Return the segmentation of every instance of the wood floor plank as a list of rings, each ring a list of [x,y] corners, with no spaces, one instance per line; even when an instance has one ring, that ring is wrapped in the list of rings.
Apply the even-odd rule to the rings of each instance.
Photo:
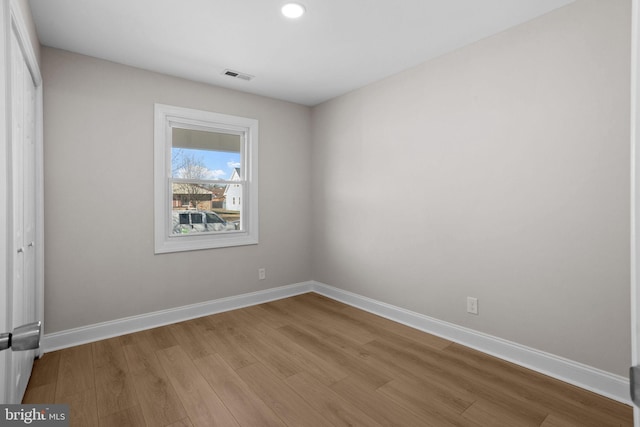
[[[237,371],[239,375],[264,402],[289,426],[324,427],[331,426],[331,423],[318,413],[303,399],[270,370],[260,363],[255,364],[244,367]]]
[[[397,342],[391,342],[385,339],[380,339],[362,346],[369,354],[386,362],[416,373],[432,381],[440,380],[444,383],[451,382],[457,379],[461,387],[473,393],[479,389],[483,390],[494,386],[489,379],[482,374],[450,357],[446,353],[446,349],[442,351],[434,351],[417,349],[410,346],[399,346]],[[508,390],[503,390],[507,394]]]
[[[179,344],[172,333],[168,327],[164,326],[147,330],[145,332],[150,338],[153,344],[157,350],[161,350],[175,346]]]
[[[513,426],[534,427],[539,426],[549,414],[539,414],[538,417],[532,417],[531,412],[523,413],[516,408],[498,404],[480,399],[475,402],[462,414],[466,419],[471,420],[482,426],[509,427]]]
[[[426,415],[430,416],[435,420],[442,419],[445,426],[447,420],[456,419],[476,401],[466,392],[462,397],[449,390],[437,387],[425,381],[413,380],[414,381],[394,379],[376,390],[395,401],[400,405],[412,410],[420,415]]]
[[[322,339],[305,328],[301,328],[300,325],[288,325],[277,330],[298,344],[304,347],[309,351],[338,366],[349,371],[350,376],[357,378],[373,389],[377,388],[391,380],[392,378],[385,375],[379,371],[363,363],[356,358],[348,354],[340,348]]]
[[[202,319],[208,326],[203,333],[203,339],[207,340],[213,351],[223,356],[226,361],[235,369],[238,369],[257,362],[257,358],[247,349],[251,346],[247,341],[247,337],[240,331],[239,326],[227,313],[221,313],[212,316],[208,316]]]
[[[22,401],[23,404],[39,404],[54,403],[55,401],[56,383],[55,383],[36,386],[29,385],[26,391]]]
[[[124,410],[138,405],[138,400],[134,385],[133,377],[129,374],[124,374],[116,373],[112,380],[105,379],[96,384],[97,407],[98,415],[101,418]]]
[[[195,426],[222,426],[227,427],[238,426],[237,422],[208,383],[199,372],[185,351],[179,347],[175,346],[157,352],[158,358],[185,409],[188,413],[190,419]]]
[[[409,394],[403,384],[394,383],[393,385],[388,384],[377,391],[381,394],[395,403],[399,406],[404,408],[424,420],[426,424],[442,427],[483,427],[491,424],[478,423],[474,420],[464,418],[461,414],[457,413],[449,408],[429,399],[429,394]]]
[[[343,341],[340,337],[330,336],[324,340],[333,344],[346,354],[350,355],[366,366],[384,376],[391,379],[387,384],[395,383],[385,389],[386,384],[381,385],[378,389],[380,391],[384,389],[390,392],[398,387],[399,382],[405,387],[409,387],[418,390],[426,390],[420,394],[427,393],[434,402],[438,402],[453,409],[460,413],[478,398],[456,383],[448,380],[444,380],[439,376],[421,374],[417,376],[415,371],[403,364],[384,357],[380,357],[363,347],[354,347]]]
[[[348,376],[348,372],[343,368],[325,360],[321,357],[313,352],[309,351],[279,332],[264,324],[257,324],[254,329],[267,341],[271,344],[281,349],[293,359],[301,372],[306,372],[310,373],[324,384],[329,385]]]
[[[146,425],[143,414],[139,406],[135,406],[111,414],[100,418],[99,423],[99,427],[140,427]]]
[[[176,341],[183,349],[193,359],[199,358],[214,353],[208,341],[204,335],[205,329],[201,329],[197,321],[186,321],[167,326],[168,329],[172,334]]]
[[[597,424],[593,423],[593,424],[590,423],[586,424],[581,421],[576,420],[552,413],[548,415],[540,426],[541,427],[594,427],[598,426],[603,427],[610,427],[624,425],[619,423],[602,423],[601,421],[597,421]]]
[[[56,399],[55,404],[68,404],[70,410],[69,414],[70,424],[71,427],[99,426],[96,401],[97,399],[95,389],[85,389],[74,394],[66,394]]]
[[[350,323],[342,316],[333,314],[331,310],[325,309],[314,300],[311,300],[302,296],[292,297],[292,301],[286,301],[289,311],[292,315],[297,317],[297,322],[310,323],[317,325],[329,330],[336,335],[341,335],[358,344],[364,344],[376,338],[369,330],[356,323]],[[283,304],[282,300],[273,302],[274,305]]]
[[[85,390],[95,390],[94,372],[91,343],[61,350],[57,384],[56,391],[56,400],[60,401],[66,396],[74,395]]]
[[[132,375],[134,385],[140,406],[148,425],[155,426],[166,425],[184,418],[188,416],[176,392],[161,368],[156,368],[150,367],[146,369],[136,370]]]
[[[425,426],[440,427],[422,418],[421,418],[392,401],[359,381],[352,378],[347,378],[332,385],[330,388],[348,402],[370,416],[378,423],[383,426],[393,427],[408,426]]]
[[[220,355],[217,354],[194,360],[194,363],[201,374],[208,382],[241,426],[284,427],[283,421],[261,400]]]
[[[243,344],[246,348],[254,357],[258,361],[270,369],[281,378],[286,378],[297,373],[302,371],[303,367],[298,363],[295,357],[284,348],[275,344],[271,339],[255,327],[245,325],[243,329],[243,334],[245,338]]]
[[[193,425],[188,417],[183,419],[173,423],[162,427],[193,427]]]
[[[112,382],[115,378],[124,377],[129,369],[119,336],[117,337],[91,343],[95,380],[96,384],[104,382]]]
[[[154,369],[160,368],[155,352],[161,349],[157,345],[149,331],[141,331],[122,337],[123,350],[129,371],[133,372],[141,370]]]
[[[286,325],[292,322],[292,318],[287,313],[272,307],[267,304],[262,304],[242,309],[248,314],[253,317],[255,321],[260,321],[275,329]]]
[[[44,354],[43,356],[35,360],[31,376],[29,380],[29,386],[36,387],[49,384],[55,384],[57,381],[60,362],[61,351],[55,351],[53,352]]]
[[[305,399],[308,404],[321,414],[334,426],[351,426],[374,427],[382,426],[362,411],[342,398],[327,386],[306,372],[302,372],[286,379],[285,382],[289,386]]]
[[[145,419],[150,426],[163,426],[177,421],[186,418],[187,414],[174,389],[170,383],[155,353],[157,346],[149,334],[139,332],[131,335],[123,341],[125,354],[140,407]]]
[[[385,390],[391,390],[397,387],[398,383],[402,384],[404,388],[412,388],[420,390],[427,390],[434,400],[460,413],[470,406],[478,397],[474,392],[474,387],[468,384],[468,381],[459,381],[455,374],[448,372],[444,363],[440,364],[436,369],[429,367],[424,368],[424,364],[419,357],[410,353],[403,353],[408,349],[404,348],[398,349],[398,353],[391,353],[388,348],[376,346],[374,342],[358,349],[362,362],[384,373],[393,380],[389,382],[393,384]],[[405,356],[411,362],[406,363]]]

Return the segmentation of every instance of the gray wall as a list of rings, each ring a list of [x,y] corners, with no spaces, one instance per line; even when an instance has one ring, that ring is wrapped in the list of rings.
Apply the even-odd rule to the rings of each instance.
[[[625,376],[630,362],[629,255],[629,134],[630,0],[581,0],[550,14],[314,108],[312,117],[313,141],[313,278],[334,286]],[[466,296],[479,297],[480,315],[466,314]]]
[[[45,300],[47,333],[159,310],[305,281],[310,278],[310,109],[302,106],[195,83],[50,48],[42,48],[44,85],[46,278]],[[259,119],[260,125],[260,241],[259,245],[158,255],[154,255],[153,233],[153,110],[155,102]],[[267,267],[267,280],[258,282],[258,267]]]

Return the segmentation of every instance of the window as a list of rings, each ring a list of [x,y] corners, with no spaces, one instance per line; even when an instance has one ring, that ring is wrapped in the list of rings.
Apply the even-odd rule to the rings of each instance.
[[[258,150],[258,120],[192,109],[156,104],[155,109],[154,151],[155,213],[155,253],[161,253],[257,244],[258,234],[257,154]],[[240,198],[245,198],[245,203],[240,207]]]

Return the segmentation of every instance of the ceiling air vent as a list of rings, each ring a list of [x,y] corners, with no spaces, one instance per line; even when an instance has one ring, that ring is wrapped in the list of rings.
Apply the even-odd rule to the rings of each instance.
[[[236,71],[228,69],[226,69],[222,74],[231,77],[236,78],[247,81],[253,80],[254,76]]]

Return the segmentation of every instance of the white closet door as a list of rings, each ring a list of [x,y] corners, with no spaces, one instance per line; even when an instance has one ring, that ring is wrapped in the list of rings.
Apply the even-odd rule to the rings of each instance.
[[[35,292],[35,193],[35,86],[16,36],[12,30],[11,35],[11,138],[10,142],[11,158],[11,190],[13,245],[13,274],[11,286],[12,316],[12,328],[36,321]],[[9,401],[16,402],[20,400],[26,388],[32,367],[35,351],[11,352],[9,376],[11,382]]]

